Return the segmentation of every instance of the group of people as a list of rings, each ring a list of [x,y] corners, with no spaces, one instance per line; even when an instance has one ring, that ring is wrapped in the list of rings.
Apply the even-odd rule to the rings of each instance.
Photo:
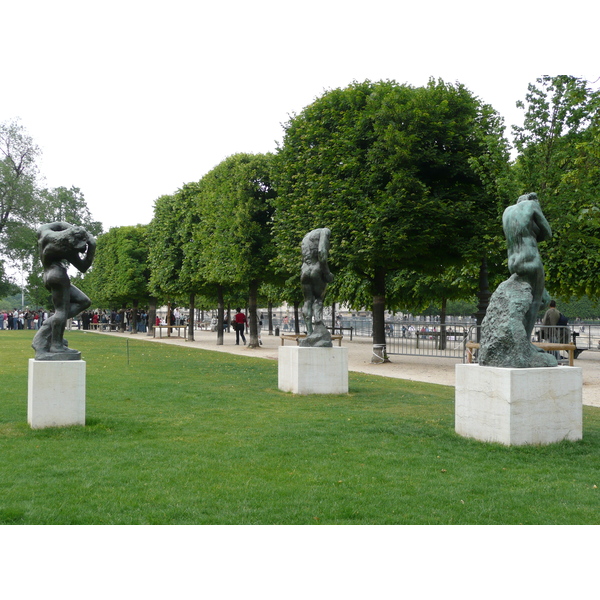
[[[125,311],[122,316],[120,312],[114,310],[110,311],[106,310],[86,311],[80,314],[81,325],[84,330],[92,329],[92,325],[101,324],[114,324],[119,326],[123,320],[125,324],[125,329],[131,330],[132,323],[133,319],[131,310]],[[147,332],[148,316],[147,311],[138,311],[136,329],[140,332]]]
[[[17,330],[22,329],[37,330],[45,319],[48,318],[48,313],[43,311],[32,311],[28,309],[22,310],[17,310],[16,308],[12,311],[6,311],[0,312],[0,330],[4,329],[9,330]]]

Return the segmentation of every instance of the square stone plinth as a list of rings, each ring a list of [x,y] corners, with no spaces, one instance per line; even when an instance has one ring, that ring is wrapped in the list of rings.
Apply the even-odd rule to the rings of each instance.
[[[297,394],[341,394],[348,393],[348,349],[340,347],[321,348],[317,347],[281,346],[279,350],[278,365],[278,386],[280,390]]]
[[[548,444],[566,440],[578,440],[582,438],[582,369],[577,367],[509,368],[487,367],[474,364],[457,364],[456,369],[455,412],[455,431],[462,436],[489,442],[497,442],[507,445]]]
[[[28,423],[34,429],[79,425],[85,425],[86,383],[86,362],[81,360],[65,361],[41,361],[30,358],[29,363],[28,392]]]

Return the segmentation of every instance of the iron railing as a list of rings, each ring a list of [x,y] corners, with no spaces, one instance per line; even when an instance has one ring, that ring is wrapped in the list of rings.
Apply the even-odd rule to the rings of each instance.
[[[403,322],[401,323],[386,323],[386,353],[392,355],[407,355],[430,356],[452,358],[463,358],[466,341],[476,341],[476,330],[474,325],[450,322],[444,325],[418,322]]]

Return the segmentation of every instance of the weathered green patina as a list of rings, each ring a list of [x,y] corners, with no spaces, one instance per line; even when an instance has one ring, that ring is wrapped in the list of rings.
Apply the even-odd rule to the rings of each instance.
[[[548,302],[549,297],[545,289],[545,277],[543,265],[538,248],[538,242],[552,237],[551,228],[543,213],[536,194],[531,193],[519,197],[515,205],[508,207],[503,214],[503,227],[507,242],[508,252],[508,266],[511,277],[500,285],[492,296],[482,327],[479,363],[483,365],[520,368],[556,366],[557,362],[554,356],[544,352],[531,343],[531,336],[539,310]]]

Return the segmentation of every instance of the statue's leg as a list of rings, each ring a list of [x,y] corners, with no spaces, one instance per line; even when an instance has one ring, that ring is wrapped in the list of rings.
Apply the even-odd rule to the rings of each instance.
[[[320,297],[316,297],[313,303],[314,321],[315,324],[319,323],[323,323],[323,299]]]
[[[305,321],[307,332],[310,336],[313,330],[312,317],[313,319],[313,307],[314,297],[312,291],[312,286],[308,284],[303,284],[303,288],[305,300],[302,310],[303,317]]]
[[[70,302],[69,313],[67,318],[72,318],[88,308],[91,304],[91,300],[80,290],[76,286],[70,285]]]
[[[41,353],[48,352],[50,347],[52,335],[52,322],[54,317],[53,315],[46,319],[36,333],[33,339],[32,346],[36,353],[41,352]]]
[[[317,323],[323,323],[323,311],[325,291],[327,283],[321,276],[313,282],[313,294],[314,300],[313,304],[314,318],[315,325]]]
[[[52,319],[51,328],[51,337],[50,352],[62,352],[66,349],[63,343],[63,337],[67,319],[70,311],[70,291],[68,286],[60,285],[53,285],[51,289],[53,302],[55,308],[55,312]]]
[[[527,338],[531,340],[532,334],[542,302],[545,286],[545,280],[543,266],[539,257],[535,259],[521,265],[519,272],[512,273],[512,277],[529,285],[531,289],[532,299],[530,307],[523,316],[523,324]]]

